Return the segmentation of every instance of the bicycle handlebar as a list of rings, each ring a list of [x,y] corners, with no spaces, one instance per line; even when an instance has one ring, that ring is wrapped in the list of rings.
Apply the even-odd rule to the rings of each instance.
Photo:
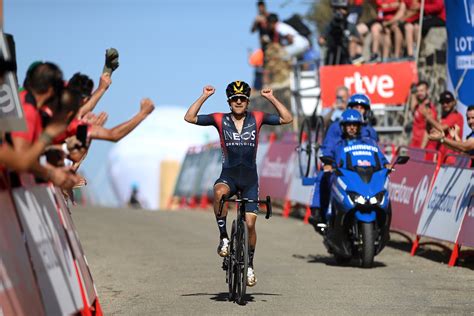
[[[265,200],[253,200],[245,198],[236,198],[234,199],[228,198],[224,195],[220,200],[218,216],[219,217],[221,216],[223,207],[225,202],[230,202],[245,203],[243,204],[250,203],[265,204],[267,210],[265,218],[268,219],[272,216],[272,209],[271,200],[270,196],[267,196]]]

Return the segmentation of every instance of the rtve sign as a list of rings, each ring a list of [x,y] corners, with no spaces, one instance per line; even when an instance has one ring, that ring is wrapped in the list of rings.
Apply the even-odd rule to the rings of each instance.
[[[418,81],[415,62],[395,62],[391,63],[369,64],[360,66],[350,65],[324,66],[320,68],[322,99],[324,107],[331,107],[335,100],[336,89],[341,86],[345,86],[350,90],[350,94],[357,93],[363,93],[368,95],[372,103],[379,103],[395,105],[405,103],[409,93],[411,84]]]

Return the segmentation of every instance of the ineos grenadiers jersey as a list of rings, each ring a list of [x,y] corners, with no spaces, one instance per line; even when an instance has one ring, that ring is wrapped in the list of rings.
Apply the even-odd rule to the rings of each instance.
[[[223,155],[223,168],[229,168],[242,165],[252,168],[256,168],[256,156],[258,144],[258,138],[260,129],[263,124],[274,125],[281,125],[279,115],[266,113],[258,111],[252,112],[248,111],[245,117],[241,133],[238,132],[232,119],[230,113],[214,113],[206,115],[198,115],[196,125],[208,126],[211,125],[215,126],[219,133],[221,146]]]

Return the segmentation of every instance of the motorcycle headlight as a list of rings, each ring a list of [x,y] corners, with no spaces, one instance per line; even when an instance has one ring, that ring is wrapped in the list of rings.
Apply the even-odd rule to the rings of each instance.
[[[364,204],[366,203],[366,199],[362,196],[356,193],[350,192],[348,194],[352,202],[356,204]]]
[[[374,196],[369,199],[369,203],[373,205],[376,204],[382,205],[384,203],[385,195],[385,191],[381,191]]]

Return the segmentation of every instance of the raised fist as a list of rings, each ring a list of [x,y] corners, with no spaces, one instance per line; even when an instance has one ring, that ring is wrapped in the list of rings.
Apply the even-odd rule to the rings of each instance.
[[[208,85],[203,88],[203,93],[204,95],[209,96],[213,95],[215,92],[215,88],[213,86],[209,85]]]
[[[273,96],[273,92],[272,89],[268,88],[265,88],[261,90],[261,95],[266,98]]]
[[[155,108],[152,100],[148,98],[146,98],[142,100],[140,106],[140,111],[146,114],[147,115],[153,112],[154,108]]]

